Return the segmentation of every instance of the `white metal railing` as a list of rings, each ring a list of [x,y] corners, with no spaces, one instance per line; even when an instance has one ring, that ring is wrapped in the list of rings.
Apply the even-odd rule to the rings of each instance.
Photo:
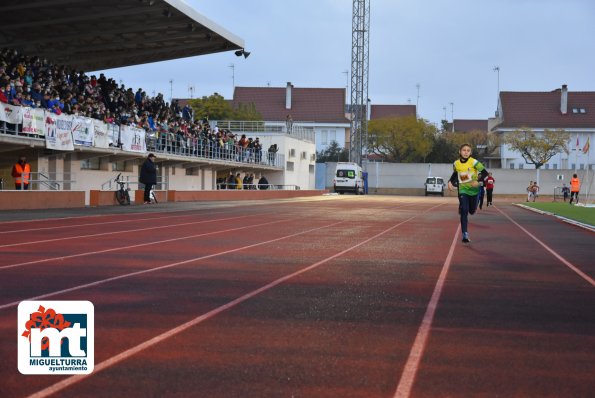
[[[72,179],[72,175],[69,173],[60,173],[38,172],[30,172],[28,188],[31,190],[45,190],[41,188],[45,188],[48,190],[58,191],[63,190],[65,185],[76,183],[76,180]],[[25,190],[25,180],[21,179],[20,189]],[[4,189],[4,182],[2,182],[0,189]]]
[[[256,183],[248,184],[241,184],[241,189],[237,184],[233,183],[234,184],[223,182],[225,183],[217,183],[217,190],[300,190],[300,186],[296,185],[268,184],[260,184]]]
[[[147,137],[147,151],[164,154],[171,154],[209,159],[213,160],[247,164],[245,163],[277,167],[281,168],[284,164],[281,154],[274,152],[269,152],[266,149],[242,148],[234,144],[223,143],[223,147],[218,140],[210,140],[206,138],[177,136],[172,133],[169,134],[151,135]]]
[[[116,178],[111,178],[103,183],[102,182],[101,189],[103,191],[108,191],[113,189],[115,190],[119,189],[117,181],[118,177],[120,182],[124,182],[127,190],[130,189],[130,185],[139,187],[141,183],[139,182],[137,177],[129,176],[121,176],[121,172]],[[153,189],[160,190],[169,190],[169,185],[168,180],[163,176],[157,176],[157,183]]]
[[[315,131],[313,126],[305,126],[304,123],[314,123],[312,122],[300,122],[300,124],[293,123],[289,124],[284,121],[217,121],[216,126],[220,129],[230,130],[233,132],[252,133],[277,133],[290,135],[295,138],[311,142],[315,142]]]

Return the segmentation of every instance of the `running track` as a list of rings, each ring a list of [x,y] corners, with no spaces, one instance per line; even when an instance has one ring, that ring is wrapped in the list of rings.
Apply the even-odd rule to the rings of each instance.
[[[0,397],[401,397],[592,397],[595,390],[595,237],[593,233],[504,203],[484,210],[470,219],[471,246],[461,245],[456,203],[452,199],[373,196],[340,196],[299,200],[190,206],[161,205],[120,214],[81,215],[65,211],[60,218],[0,222]],[[17,304],[25,299],[90,300],[95,306],[95,371],[89,376],[24,376],[17,371]]]

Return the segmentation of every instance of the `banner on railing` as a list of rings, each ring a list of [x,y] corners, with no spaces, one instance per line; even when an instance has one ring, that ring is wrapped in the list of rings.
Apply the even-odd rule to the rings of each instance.
[[[74,143],[72,137],[72,116],[62,115],[56,115],[49,112],[45,114],[45,126],[44,126],[46,142],[46,147],[49,149],[74,151]]]
[[[110,138],[108,134],[108,124],[99,120],[92,120],[92,127],[94,138],[94,146],[101,148],[108,148],[110,145]]]
[[[0,120],[12,124],[20,124],[22,120],[22,107],[18,106],[15,106],[3,103],[0,103]]]
[[[127,151],[138,152],[146,152],[145,129],[122,125],[120,128],[120,140],[122,144],[122,149]]]
[[[45,135],[44,128],[44,113],[45,113],[43,109],[39,109],[27,107],[22,107],[22,125],[23,123],[22,132],[26,134],[41,136]]]
[[[92,119],[83,117],[74,116],[72,126],[72,131],[73,139],[75,144],[89,147],[93,146],[94,142],[94,132]]]

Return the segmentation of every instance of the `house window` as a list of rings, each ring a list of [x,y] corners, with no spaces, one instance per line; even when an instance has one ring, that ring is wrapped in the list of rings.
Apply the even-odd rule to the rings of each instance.
[[[524,164],[523,163],[519,163],[518,169],[524,169]]]
[[[289,171],[294,171],[294,162],[288,162],[290,161],[286,162],[286,170]]]
[[[322,130],[321,133],[321,144],[323,145],[327,145],[328,143],[328,131],[326,130]]]
[[[310,174],[314,174],[315,172],[315,166],[313,165],[309,165],[309,172]]]
[[[553,165],[553,169],[555,170],[558,169],[558,166],[555,162]]]
[[[131,170],[132,169],[128,170],[128,162],[126,161],[118,161],[116,162],[112,162],[112,171],[133,171]]]
[[[574,163],[571,164],[571,169],[576,169],[576,164]]]
[[[80,164],[81,170],[101,170],[101,159],[99,158],[92,158],[88,159],[82,160]]]
[[[337,141],[336,140],[336,130],[329,130],[329,142]]]
[[[549,164],[545,164],[545,166],[544,164],[545,170],[549,170]]]
[[[584,166],[586,166],[584,164],[580,164],[579,167],[580,170],[584,170]]]
[[[510,169],[515,169],[514,163],[510,163]]]

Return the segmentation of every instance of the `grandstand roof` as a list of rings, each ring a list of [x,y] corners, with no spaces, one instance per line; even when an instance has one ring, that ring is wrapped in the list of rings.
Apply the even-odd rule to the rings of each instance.
[[[0,15],[4,16],[0,29],[0,47],[15,49],[22,54],[46,58],[58,65],[65,65],[83,71],[92,71],[175,59],[240,49],[244,47],[244,41],[200,14],[182,0],[53,0],[39,1],[5,0],[0,3]]]

